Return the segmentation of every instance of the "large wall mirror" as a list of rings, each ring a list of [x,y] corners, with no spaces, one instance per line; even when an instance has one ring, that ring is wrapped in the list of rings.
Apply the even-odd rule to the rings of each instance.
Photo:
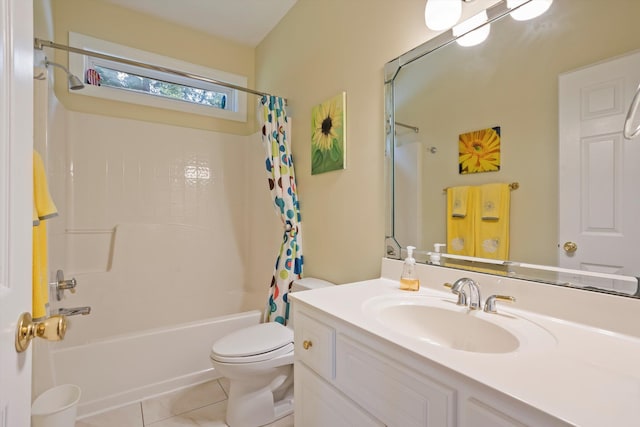
[[[622,136],[623,123],[640,79],[640,0],[555,0],[545,14],[525,22],[511,18],[506,1],[495,2],[487,10],[491,27],[487,40],[473,47],[459,46],[450,30],[388,63],[385,68],[386,87],[385,91],[388,213],[387,228],[387,257],[404,258],[406,246],[417,246],[417,261],[428,262],[434,243],[446,243],[446,188],[494,183],[518,183],[518,189],[511,192],[509,258],[495,264],[447,259],[443,264],[459,268],[480,267],[485,271],[632,297],[639,297],[640,245],[640,139],[628,140]],[[458,138],[462,133],[500,126],[500,170],[490,172],[459,174]]]

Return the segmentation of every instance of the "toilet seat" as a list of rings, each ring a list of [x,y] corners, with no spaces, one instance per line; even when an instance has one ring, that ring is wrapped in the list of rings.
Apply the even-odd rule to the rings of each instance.
[[[214,360],[225,363],[244,363],[257,362],[272,359],[293,352],[294,347],[292,330],[276,322],[270,322],[256,325],[234,332],[220,339],[213,344],[210,357]]]

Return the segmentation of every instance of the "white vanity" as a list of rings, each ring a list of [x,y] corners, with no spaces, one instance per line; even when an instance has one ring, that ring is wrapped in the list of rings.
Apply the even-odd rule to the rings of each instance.
[[[636,300],[597,294],[501,277],[425,265],[418,266],[422,288],[417,293],[398,290],[401,261],[383,259],[382,278],[330,288],[292,294],[295,323],[295,422],[297,426],[448,426],[488,427],[503,426],[640,426],[640,321]],[[454,281],[461,277],[470,277],[479,284],[483,301],[493,293],[515,296],[517,303],[508,305],[498,302],[496,315],[455,305],[457,297],[441,284]],[[627,329],[615,329],[623,323]]]

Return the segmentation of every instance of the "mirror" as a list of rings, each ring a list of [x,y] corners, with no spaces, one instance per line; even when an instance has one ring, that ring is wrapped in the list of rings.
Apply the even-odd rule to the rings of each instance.
[[[406,245],[417,246],[417,261],[426,262],[434,243],[446,243],[446,188],[499,182],[519,184],[519,189],[511,191],[510,220],[510,253],[507,262],[483,263],[447,259],[446,265],[461,268],[481,267],[483,271],[628,296],[638,296],[638,277],[640,273],[640,255],[631,255],[626,261],[606,259],[613,246],[607,242],[587,258],[577,260],[586,250],[583,240],[592,235],[626,235],[627,242],[640,242],[640,229],[620,228],[620,212],[634,211],[635,218],[640,217],[638,189],[632,194],[632,182],[640,182],[640,141],[621,138],[624,118],[640,78],[640,68],[628,77],[616,77],[624,88],[612,95],[591,83],[593,103],[613,101],[616,111],[607,114],[618,130],[569,156],[580,161],[574,170],[566,165],[566,120],[560,116],[568,101],[582,109],[587,101],[574,97],[563,88],[575,72],[640,49],[640,2],[633,0],[592,1],[556,0],[545,14],[528,21],[517,21],[510,17],[506,0],[487,8],[491,30],[486,42],[472,47],[460,47],[449,30],[385,65],[386,160],[388,205],[387,220],[387,257],[404,258]],[[496,127],[501,129],[500,170],[495,172],[458,174],[458,138],[461,133]],[[603,214],[593,213],[595,195],[590,206],[583,188],[584,182],[599,183],[600,206],[617,206]],[[583,236],[563,235],[568,214],[568,223],[583,224],[589,221],[614,224],[583,229]],[[568,177],[579,176],[578,190],[568,193],[563,189]],[[577,242],[577,252],[564,251],[564,242]],[[559,169],[559,155],[565,156]],[[583,207],[589,212],[579,213],[579,207]],[[588,271],[594,274],[579,273],[572,270]],[[634,247],[627,254],[639,253]],[[607,163],[608,173],[600,163]],[[613,147],[612,155],[605,146]]]

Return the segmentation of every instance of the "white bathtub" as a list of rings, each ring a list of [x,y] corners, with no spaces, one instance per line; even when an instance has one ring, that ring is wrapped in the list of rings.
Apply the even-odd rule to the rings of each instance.
[[[114,337],[80,345],[52,350],[52,360],[55,383],[60,384],[69,383],[78,385],[83,392],[78,409],[78,416],[82,417],[145,399],[151,396],[218,378],[209,361],[209,355],[212,343],[218,338],[234,330],[259,323],[261,314],[258,310],[235,314]]]

